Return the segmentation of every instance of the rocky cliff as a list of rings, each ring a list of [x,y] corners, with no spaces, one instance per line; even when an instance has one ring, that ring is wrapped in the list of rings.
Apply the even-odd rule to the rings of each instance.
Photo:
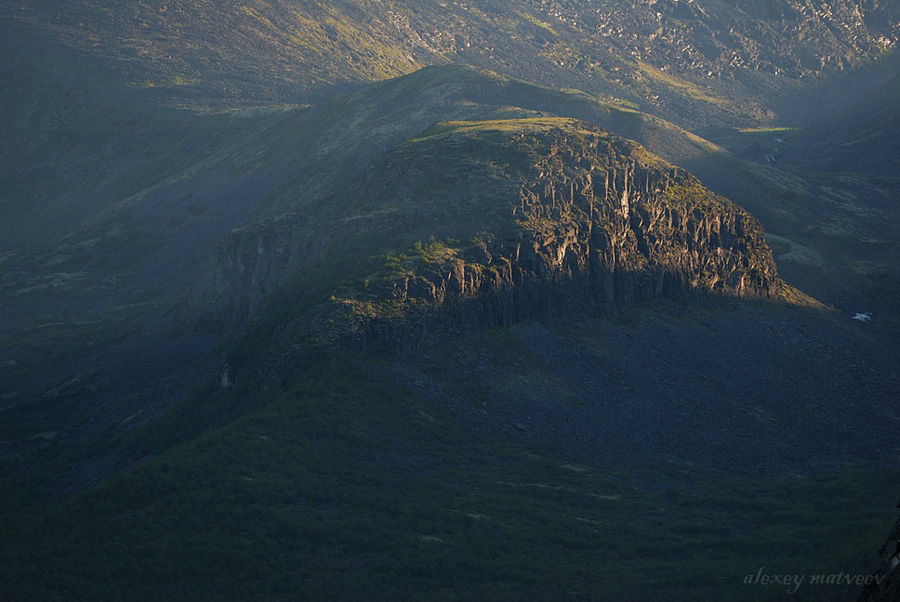
[[[695,178],[652,156],[636,145],[578,122],[528,123],[529,131],[511,133],[503,130],[513,124],[462,124],[417,144],[475,148],[506,159],[499,178],[519,182],[516,193],[498,201],[512,227],[497,226],[496,232],[480,232],[466,244],[436,241],[413,249],[378,294],[341,299],[353,318],[353,340],[364,345],[398,342],[408,346],[436,329],[456,331],[506,324],[530,317],[589,308],[603,309],[639,301],[704,292],[751,298],[778,298],[784,289],[757,220],[734,204],[705,190]],[[428,149],[415,148],[416,156],[431,157]],[[496,206],[484,210],[485,216],[496,212]]]
[[[252,312],[262,298],[301,266],[311,262],[334,264],[326,278],[329,298],[305,313],[309,335],[365,348],[388,345],[408,348],[437,331],[469,331],[560,312],[608,309],[645,300],[707,293],[747,298],[780,299],[787,294],[758,222],[742,208],[704,188],[696,178],[654,156],[636,144],[572,119],[537,118],[531,119],[444,123],[392,150],[343,204],[329,204],[327,217],[287,218],[266,223],[251,231],[235,232],[221,245],[216,276],[220,298],[229,299],[228,314],[240,321]],[[323,287],[321,281],[298,286]],[[354,271],[346,268],[353,263],[364,266]]]
[[[859,596],[858,602],[896,602],[900,597],[900,518],[883,546],[878,552],[883,564],[876,572],[871,575],[870,580]],[[900,510],[900,501],[897,506]]]
[[[287,215],[277,219],[267,220],[260,224],[236,230],[226,235],[218,244],[215,251],[215,266],[198,290],[203,310],[216,314],[232,329],[246,321],[260,306],[264,299],[316,250],[320,250],[327,240],[320,238],[315,243],[306,228],[307,221],[296,215]]]

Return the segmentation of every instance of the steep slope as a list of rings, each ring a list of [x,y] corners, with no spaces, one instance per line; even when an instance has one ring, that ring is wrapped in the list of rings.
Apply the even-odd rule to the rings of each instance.
[[[780,599],[784,592],[746,587],[745,576],[767,565],[783,572],[869,569],[863,554],[882,536],[897,450],[897,339],[876,319],[877,329],[821,307],[780,280],[759,222],[739,206],[705,188],[685,167],[793,233],[819,208],[806,179],[741,159],[661,119],[580,93],[549,90],[472,67],[436,66],[308,106],[198,114],[159,108],[158,102],[207,103],[215,94],[177,73],[165,87],[137,86],[94,56],[33,35],[27,25],[10,42],[0,99],[14,135],[3,139],[0,236],[0,520],[0,597],[35,599],[175,598],[370,599]],[[321,73],[340,68],[340,51],[354,52],[340,23],[360,16],[322,6],[332,46]],[[193,2],[182,6],[210,35],[249,23]],[[142,38],[137,29],[129,41],[155,61],[181,38]],[[124,3],[106,7],[110,22],[154,7]],[[844,590],[804,590],[797,599],[840,599]],[[256,29],[233,49],[250,65]],[[84,2],[65,14],[89,18],[94,5]],[[201,61],[187,52],[157,69]],[[691,3],[678,9],[678,20],[703,13]],[[124,60],[140,84],[146,67]],[[82,33],[62,23],[73,44]],[[531,10],[530,27],[547,30]],[[373,77],[363,66],[352,77]]]
[[[139,2],[63,4],[49,0],[28,0],[6,10],[6,16],[48,28],[74,46],[128,61],[134,84],[164,88],[176,102],[219,105],[271,103],[317,98],[327,89],[398,76],[429,64],[468,63],[555,87],[574,87],[627,99],[682,125],[750,123],[773,118],[771,98],[817,76],[859,66],[893,47],[897,40],[897,9],[894,3],[791,0],[765,4],[711,0],[644,2],[613,0],[560,3],[540,1],[448,3],[423,0],[386,5],[364,1],[318,2]]]
[[[625,457],[604,450],[605,463],[577,462],[540,442],[529,442],[524,430],[515,438],[493,428],[460,427],[459,411],[481,412],[466,401],[456,410],[400,387],[381,372],[382,361],[316,350],[290,356],[263,389],[257,379],[242,378],[224,390],[211,386],[159,422],[131,434],[126,443],[127,454],[150,457],[110,482],[45,509],[25,498],[0,510],[10,523],[0,536],[0,594],[6,598],[86,600],[112,598],[323,600],[392,599],[563,600],[575,598],[595,601],[679,599],[784,600],[783,588],[746,585],[745,578],[765,566],[770,573],[867,572],[871,563],[855,555],[882,542],[894,493],[882,490],[900,485],[897,470],[864,470],[808,477],[746,478],[724,475],[658,455],[651,471],[632,470]],[[836,602],[855,594],[855,585],[803,588],[791,599]],[[247,358],[246,373],[263,373],[268,358],[253,355],[272,340],[241,340]],[[638,454],[650,441],[623,436]],[[501,332],[496,357],[510,357]],[[19,492],[4,486],[0,499],[6,503]],[[515,419],[530,431],[534,422],[525,416]],[[496,412],[492,398],[479,398]],[[466,345],[477,354],[487,349]]]
[[[787,288],[780,282],[760,227],[745,211],[703,189],[699,182],[641,148],[581,122],[564,119],[541,118],[441,123],[391,152],[377,168],[374,180],[353,202],[353,215],[343,218],[364,241],[374,229],[389,240],[433,240],[412,250],[396,249],[384,256],[385,267],[364,276],[362,289],[341,283],[334,301],[350,313],[331,321],[356,327],[365,344],[394,343],[414,315],[436,313],[454,306],[453,330],[485,328],[572,307],[613,306],[696,292],[717,292],[741,297],[783,299]],[[418,321],[419,338],[438,326]],[[370,243],[359,247],[370,250],[378,248]]]
[[[150,164],[134,159],[69,184],[65,204],[47,194],[8,214],[4,265],[4,401],[20,413],[7,424],[28,424],[21,433],[4,438],[11,449],[34,447],[33,434],[48,431],[62,437],[146,419],[179,397],[204,367],[202,359],[219,338],[245,322],[277,288],[298,270],[323,262],[344,269],[346,256],[332,244],[361,236],[367,251],[350,257],[383,266],[386,252],[406,254],[417,240],[427,244],[433,235],[476,269],[495,269],[468,246],[482,231],[493,232],[484,220],[503,213],[506,225],[488,253],[508,257],[519,239],[565,247],[578,267],[562,270],[588,277],[591,298],[658,297],[656,277],[666,291],[717,286],[740,292],[742,275],[748,295],[779,295],[770,258],[761,257],[756,223],[718,199],[725,221],[641,205],[669,193],[673,207],[679,194],[714,199],[685,174],[670,167],[640,167],[644,151],[608,159],[579,151],[582,172],[595,165],[615,170],[602,185],[599,171],[588,177],[567,167],[532,173],[519,167],[505,176],[490,166],[490,154],[510,151],[497,127],[452,126],[442,135],[421,137],[438,121],[531,119],[543,133],[554,131],[552,114],[576,117],[635,138],[706,177],[740,172],[742,164],[726,152],[661,120],[577,94],[559,93],[469,67],[445,66],[377,84],[310,108],[161,118],[162,130],[152,130],[163,145]],[[538,195],[535,210],[544,211],[548,185],[568,199],[574,185],[578,194],[569,216],[574,246],[563,245],[569,232],[540,231],[541,215],[511,215],[520,194]],[[448,211],[442,188],[407,190],[381,176],[417,178],[404,164],[418,154],[440,158],[419,174],[452,189],[451,174],[472,194],[467,214]],[[614,217],[626,190],[639,192],[629,216],[602,230],[583,218],[586,189],[605,202],[603,216]],[[688,266],[666,263],[680,244],[699,245]],[[586,249],[606,249],[605,267],[618,275],[601,277]],[[752,180],[733,177],[733,190],[759,193]],[[64,207],[77,208],[79,219],[56,220]],[[682,232],[682,240],[669,249],[663,232]],[[18,244],[16,223],[29,223],[30,234]],[[750,241],[747,254],[716,251]],[[464,153],[444,156],[443,144],[460,145]],[[397,235],[398,215],[410,222],[407,234]],[[127,149],[114,136],[104,143],[116,151]],[[533,225],[519,229],[510,219],[533,219]],[[488,132],[483,153],[471,141]],[[97,397],[109,400],[102,412],[93,410]],[[521,162],[532,151],[511,149]]]
[[[896,174],[900,169],[900,89],[900,76],[895,76],[872,94],[859,99],[853,107],[814,125],[792,140],[791,146],[784,154],[785,160],[815,167],[823,171],[844,172],[861,172],[874,177]]]

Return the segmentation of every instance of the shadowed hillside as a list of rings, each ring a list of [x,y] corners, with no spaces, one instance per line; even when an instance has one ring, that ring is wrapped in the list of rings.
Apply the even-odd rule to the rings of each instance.
[[[896,80],[889,77],[899,15],[896,3],[802,0],[367,2],[28,2],[0,8],[0,515],[0,599],[530,600],[846,600],[859,593],[854,584],[807,584],[793,592],[747,579],[758,574],[867,574],[875,565],[898,485],[898,293],[895,154]]]

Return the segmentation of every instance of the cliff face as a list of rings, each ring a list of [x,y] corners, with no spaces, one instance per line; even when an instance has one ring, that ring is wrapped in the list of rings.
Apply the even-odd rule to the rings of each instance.
[[[289,215],[275,220],[269,220],[257,226],[233,231],[220,240],[215,251],[215,263],[206,279],[198,289],[203,311],[210,311],[232,328],[244,323],[260,306],[264,298],[295,271],[303,261],[326,244],[328,239],[311,237],[306,229],[307,221],[296,215]]]
[[[758,222],[743,209],[703,188],[694,177],[646,152],[638,145],[577,121],[562,118],[440,124],[428,135],[399,146],[374,170],[366,187],[344,207],[356,215],[276,220],[250,231],[233,233],[220,247],[216,297],[225,301],[233,320],[241,321],[282,281],[310,259],[328,257],[336,240],[364,255],[375,239],[384,253],[370,257],[368,269],[354,275],[339,273],[346,261],[335,259],[330,299],[308,313],[309,335],[365,348],[388,346],[408,348],[436,331],[470,331],[558,312],[604,309],[645,300],[705,293],[750,298],[781,298],[785,290]]]
[[[879,552],[883,564],[876,572],[871,575],[870,581],[860,594],[857,602],[894,602],[900,598],[900,520],[899,518],[892,532]],[[900,508],[900,501],[896,507]]]

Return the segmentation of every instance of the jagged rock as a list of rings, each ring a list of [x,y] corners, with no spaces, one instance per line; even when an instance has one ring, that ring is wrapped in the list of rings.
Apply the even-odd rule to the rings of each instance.
[[[858,598],[858,602],[895,602],[900,599],[900,520],[898,520],[891,534],[883,546],[878,552],[883,562],[882,566],[872,575],[872,583],[866,586]],[[900,510],[900,501],[897,506]]]
[[[785,290],[758,222],[739,206],[705,189],[696,178],[652,155],[636,144],[579,121],[550,118],[441,124],[432,133],[397,147],[377,169],[352,209],[374,217],[363,219],[338,218],[329,223],[310,223],[298,218],[273,221],[251,232],[236,232],[222,244],[216,276],[220,296],[229,297],[231,318],[242,320],[283,280],[317,253],[329,254],[329,241],[366,240],[375,233],[388,239],[434,240],[399,252],[394,266],[372,274],[362,287],[335,274],[335,295],[309,315],[309,335],[362,348],[389,346],[407,350],[434,333],[471,331],[562,312],[606,309],[653,299],[708,293],[748,298],[779,299]],[[387,266],[392,251],[379,260]]]

